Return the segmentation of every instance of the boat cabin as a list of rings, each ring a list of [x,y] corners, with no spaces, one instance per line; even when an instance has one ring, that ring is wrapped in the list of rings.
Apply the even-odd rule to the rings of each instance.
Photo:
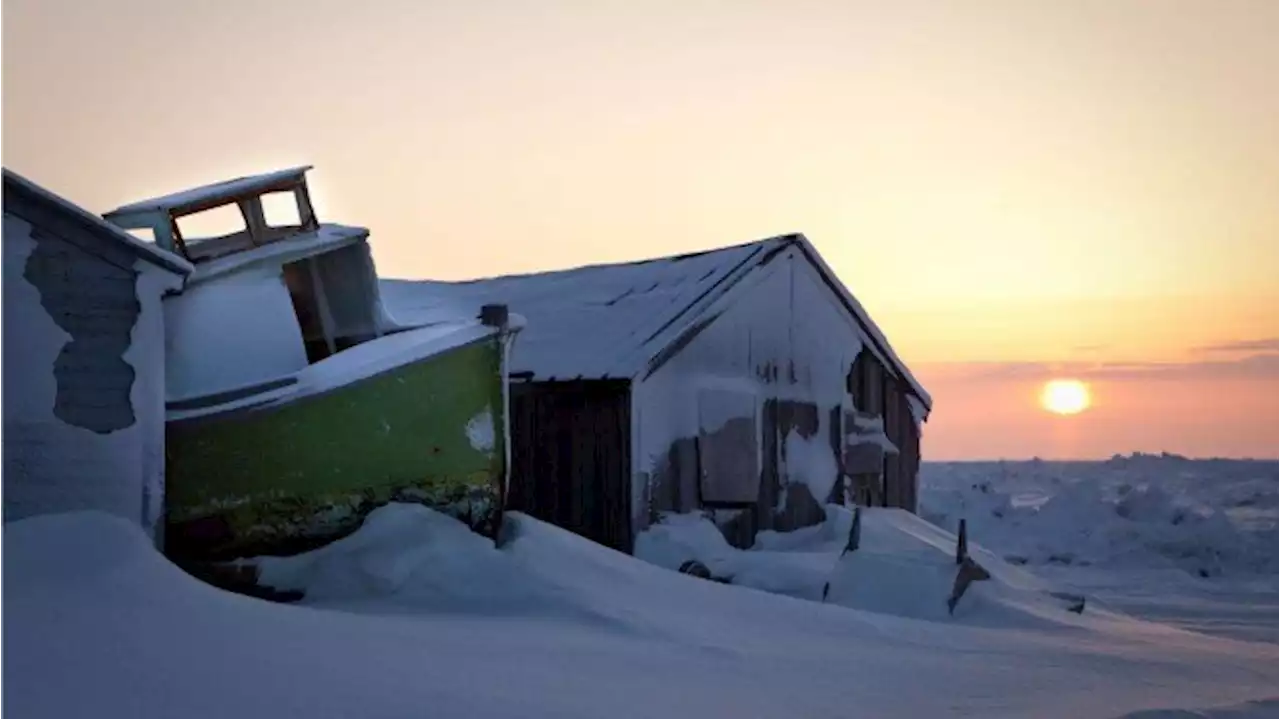
[[[366,228],[318,222],[306,183],[307,166],[231,180],[126,205],[103,216],[108,221],[137,235],[150,235],[155,244],[190,261],[196,267],[183,293],[166,301],[169,358],[167,368],[170,403],[200,397],[254,394],[254,389],[280,385],[301,370],[344,350],[399,329],[383,312]],[[233,231],[201,232],[202,219],[207,227],[210,214],[233,222]]]

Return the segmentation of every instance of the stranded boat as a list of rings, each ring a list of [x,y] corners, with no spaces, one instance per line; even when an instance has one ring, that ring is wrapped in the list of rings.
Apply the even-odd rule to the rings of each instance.
[[[456,516],[480,533],[493,537],[499,525],[507,474],[506,360],[519,322],[509,319],[504,306],[473,307],[420,326],[401,325],[383,309],[366,229],[317,221],[305,178],[309,166],[224,182],[123,206],[104,217],[124,229],[153,234],[156,245],[188,259],[197,268],[181,293],[165,299],[166,365],[166,551],[177,560],[206,561],[307,550],[354,530],[370,510],[389,501],[416,501]],[[191,221],[217,212],[230,215],[241,229],[209,238],[182,229]],[[284,222],[272,221],[280,208],[290,216]]]

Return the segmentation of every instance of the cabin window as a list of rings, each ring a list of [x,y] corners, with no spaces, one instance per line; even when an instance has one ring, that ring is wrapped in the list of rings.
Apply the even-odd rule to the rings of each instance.
[[[291,191],[267,193],[261,196],[261,201],[264,218],[267,226],[274,228],[298,227],[302,224],[299,213],[297,196]]]
[[[247,232],[247,225],[244,217],[237,205],[223,205],[214,208],[182,216],[176,219],[179,232],[187,243],[204,239],[222,238]]]
[[[154,229],[147,227],[149,228],[130,228],[125,231],[135,238],[143,242],[150,244],[156,244]]]
[[[757,411],[757,399],[754,393],[716,389],[703,389],[697,395],[699,427],[698,447],[701,497],[703,504],[738,506],[754,504],[758,501],[760,480]]]

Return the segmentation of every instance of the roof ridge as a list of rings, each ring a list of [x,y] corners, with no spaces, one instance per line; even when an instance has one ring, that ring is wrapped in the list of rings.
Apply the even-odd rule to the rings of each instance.
[[[739,250],[755,245],[764,245],[777,242],[791,241],[804,236],[800,233],[789,233],[741,243],[670,255],[628,261],[591,263],[582,265],[552,269],[547,269],[471,278],[459,280],[440,280],[429,278],[384,278],[391,281],[420,282],[434,282],[453,285],[463,285],[511,279],[518,279],[590,270],[600,270],[612,268],[631,267],[660,262],[678,262],[697,257],[735,250]]]
[[[152,264],[185,276],[194,272],[194,266],[181,257],[140,239],[117,226],[96,215],[67,198],[50,190],[17,172],[7,167],[3,167],[2,172],[4,183],[41,201],[59,206],[85,225],[110,236],[127,247],[137,256]]]

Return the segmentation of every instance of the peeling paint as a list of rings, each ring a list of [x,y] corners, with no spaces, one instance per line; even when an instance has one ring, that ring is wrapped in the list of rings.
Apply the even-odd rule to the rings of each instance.
[[[57,418],[71,425],[105,435],[132,426],[136,421],[131,398],[136,371],[123,357],[131,345],[131,334],[142,308],[136,296],[136,272],[95,258],[62,239],[34,228],[30,231],[36,245],[26,261],[23,277],[39,291],[42,306],[51,319],[71,337],[55,359],[53,368],[57,389],[53,411]]]

